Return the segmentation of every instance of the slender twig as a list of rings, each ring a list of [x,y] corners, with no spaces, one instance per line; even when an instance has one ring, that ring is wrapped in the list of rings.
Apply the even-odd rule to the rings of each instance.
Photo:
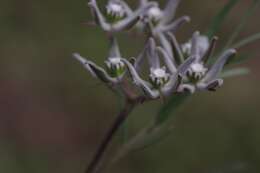
[[[107,133],[104,137],[94,156],[86,170],[85,173],[96,173],[98,170],[104,155],[110,143],[115,135],[115,134],[126,119],[136,105],[137,103],[137,101],[129,101],[127,100],[122,110],[120,111],[111,127],[107,132]]]

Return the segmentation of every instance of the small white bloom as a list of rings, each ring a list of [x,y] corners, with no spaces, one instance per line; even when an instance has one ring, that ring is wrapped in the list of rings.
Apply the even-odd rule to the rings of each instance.
[[[163,17],[163,13],[159,7],[155,6],[155,7],[150,8],[147,13],[147,16],[149,20],[157,22]]]
[[[192,78],[196,80],[199,80],[204,77],[208,69],[204,67],[204,65],[200,63],[193,63],[190,67],[187,72],[187,76],[190,78]]]
[[[207,70],[202,64],[198,63],[193,63],[190,68],[191,68],[192,71],[196,73],[205,73]]]
[[[120,4],[118,3],[113,2],[109,2],[107,6],[106,5],[107,13],[108,14],[112,16],[121,18],[124,17],[125,13],[124,7]]]
[[[121,59],[122,58],[116,57],[112,57],[114,58],[108,58],[107,62],[106,60],[105,62],[108,68],[111,69],[119,70],[123,68],[124,68],[124,64]]]
[[[164,67],[162,68],[157,68],[155,69],[151,68],[150,77],[151,83],[155,86],[153,87],[157,87],[157,88],[162,86],[166,84],[169,80],[170,75],[166,72],[166,68]]]

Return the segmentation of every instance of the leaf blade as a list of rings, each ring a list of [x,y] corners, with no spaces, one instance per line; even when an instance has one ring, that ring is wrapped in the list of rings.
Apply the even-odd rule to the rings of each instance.
[[[225,44],[224,50],[230,47],[238,36],[239,36],[240,33],[244,28],[248,20],[253,14],[258,7],[260,3],[259,4],[260,0],[253,0],[252,4],[251,5],[247,10],[242,18],[240,23],[235,30],[228,40],[226,46]]]
[[[260,40],[260,32],[258,33],[257,33],[242,40],[234,44],[232,47],[238,49],[249,44],[258,40]]]
[[[218,30],[219,30],[225,19],[228,15],[238,2],[240,0],[229,0],[229,1],[215,17],[214,16],[213,22],[212,22],[206,35],[210,38],[212,38]]]
[[[222,78],[226,78],[239,76],[246,75],[250,73],[250,70],[248,68],[244,68],[240,67],[241,68],[235,68],[227,70],[226,70],[220,74],[221,79]]]
[[[160,109],[155,119],[155,126],[161,125],[162,123],[166,122],[177,109],[178,108],[189,98],[190,94],[186,93],[185,94],[181,93],[183,94],[176,94]]]

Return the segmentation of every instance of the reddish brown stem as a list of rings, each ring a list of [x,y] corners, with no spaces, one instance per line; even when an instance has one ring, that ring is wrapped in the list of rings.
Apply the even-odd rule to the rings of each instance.
[[[104,137],[94,156],[86,170],[85,173],[95,173],[97,172],[102,160],[105,153],[110,143],[115,135],[115,134],[127,118],[128,116],[136,105],[136,102],[127,101],[124,107],[119,113],[116,118],[111,127],[107,132],[107,133]]]

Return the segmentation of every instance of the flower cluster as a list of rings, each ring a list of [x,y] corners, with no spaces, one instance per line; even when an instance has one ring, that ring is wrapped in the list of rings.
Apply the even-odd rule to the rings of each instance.
[[[108,0],[107,5],[103,7],[106,9],[105,14],[101,12],[101,9],[95,0],[90,0],[88,4],[90,8],[95,21],[96,25],[109,34],[110,44],[109,54],[104,62],[105,69],[91,61],[84,58],[79,54],[75,52],[74,57],[83,64],[86,69],[95,77],[99,79],[113,89],[117,91],[122,91],[128,98],[130,93],[134,93],[134,95],[141,96],[147,100],[158,99],[162,97],[169,97],[177,93],[181,93],[188,92],[193,93],[197,91],[214,91],[223,84],[223,79],[219,78],[219,75],[227,61],[236,54],[236,49],[228,49],[218,56],[214,55],[214,50],[218,37],[214,37],[210,40],[207,36],[201,35],[198,31],[194,32],[191,38],[185,44],[179,44],[175,36],[175,32],[185,23],[190,21],[189,16],[183,16],[179,18],[175,19],[175,13],[180,0],[170,0],[166,3],[165,8],[161,8],[157,1],[140,0],[138,7],[134,10],[123,0]],[[136,29],[142,32],[146,37],[146,41],[143,49],[138,56],[125,58],[121,56],[119,46],[116,38],[115,33],[131,29]],[[148,75],[143,75],[144,67],[145,62],[149,64]],[[217,59],[214,63],[209,59]]]

